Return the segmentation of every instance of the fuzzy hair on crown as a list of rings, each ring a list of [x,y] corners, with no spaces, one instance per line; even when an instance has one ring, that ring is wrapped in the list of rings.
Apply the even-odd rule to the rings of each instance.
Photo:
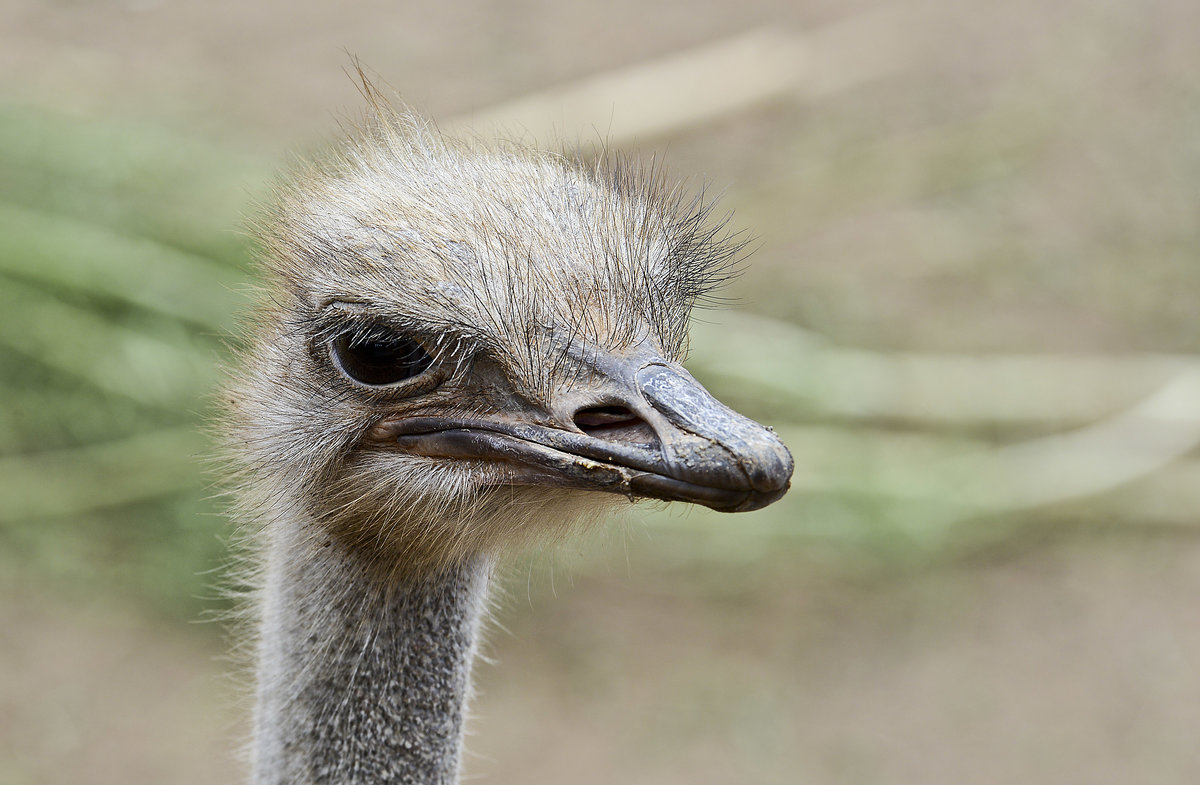
[[[252,519],[287,502],[320,509],[330,528],[363,539],[390,541],[403,554],[400,563],[449,563],[468,553],[546,532],[526,521],[536,509],[567,502],[585,510],[612,503],[536,488],[495,490],[506,479],[479,464],[383,460],[360,445],[377,418],[380,399],[345,390],[320,365],[322,347],[349,324],[364,341],[381,321],[421,336],[433,353],[454,359],[444,374],[462,380],[475,358],[487,357],[525,405],[547,404],[560,386],[586,374],[578,367],[580,351],[618,352],[645,343],[666,359],[678,362],[686,352],[689,312],[730,275],[744,246],[712,212],[713,203],[668,185],[660,168],[604,151],[594,160],[530,148],[519,143],[451,138],[401,104],[392,103],[359,71],[367,113],[347,126],[346,138],[323,156],[293,166],[255,227],[263,245],[264,295],[250,332],[252,352],[231,389],[231,444]],[[497,405],[471,385],[452,386],[434,397],[467,413],[486,413]],[[463,525],[484,513],[495,525]]]
[[[660,168],[604,151],[592,162],[511,142],[450,138],[408,109],[388,103],[375,86],[362,82],[369,109],[342,143],[324,157],[296,168],[278,189],[276,204],[262,233],[268,247],[268,267],[284,290],[300,298],[360,297],[397,305],[398,316],[406,303],[419,304],[419,312],[405,315],[443,333],[479,342],[502,354],[523,381],[540,390],[558,369],[564,336],[615,349],[651,336],[667,355],[677,358],[686,350],[687,323],[693,304],[719,287],[734,269],[744,245],[726,230],[726,220],[712,220],[712,203],[668,185]]]

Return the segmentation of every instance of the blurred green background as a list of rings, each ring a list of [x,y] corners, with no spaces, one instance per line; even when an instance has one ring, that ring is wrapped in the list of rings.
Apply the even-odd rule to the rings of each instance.
[[[717,192],[756,241],[750,265],[729,287],[730,308],[698,312],[689,367],[720,398],[780,431],[798,459],[794,491],[773,508],[740,517],[643,506],[562,549],[510,557],[481,681],[468,769],[490,783],[1187,783],[1200,781],[1200,375],[1200,6],[1189,0],[835,3],[828,0],[601,4],[458,2],[418,8],[384,4],[0,0],[0,492],[0,783],[210,783],[237,781],[247,706],[219,624],[198,623],[225,608],[216,590],[230,535],[205,429],[235,321],[255,278],[247,222],[291,152],[320,148],[361,102],[345,72],[352,54],[447,129],[501,122],[540,140],[609,138],[631,154],[664,157],[670,172]]]

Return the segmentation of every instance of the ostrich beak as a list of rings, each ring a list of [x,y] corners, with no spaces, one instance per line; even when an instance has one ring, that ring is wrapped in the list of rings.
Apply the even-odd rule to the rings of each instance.
[[[667,500],[691,501],[724,511],[746,511],[764,507],[780,498],[789,487],[794,464],[791,454],[771,429],[743,416],[721,403],[684,369],[676,364],[650,363],[639,369],[635,377],[642,397],[652,410],[644,413],[657,438],[661,464],[631,478],[630,485],[635,494]]]
[[[373,432],[408,453],[440,458],[481,459],[504,466],[509,483],[520,485],[545,485],[616,492],[627,496],[696,503],[724,512],[760,509],[781,497],[787,491],[794,464],[790,453],[773,431],[722,405],[680,365],[657,357],[593,355],[588,381],[561,393],[547,416],[523,413],[477,418],[421,417],[384,421]]]

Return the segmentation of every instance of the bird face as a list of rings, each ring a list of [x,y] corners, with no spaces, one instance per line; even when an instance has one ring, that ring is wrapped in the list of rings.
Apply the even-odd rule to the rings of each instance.
[[[691,305],[720,279],[736,249],[717,228],[706,228],[707,208],[665,188],[659,178],[625,168],[591,170],[545,154],[518,149],[463,149],[405,117],[382,117],[364,137],[350,141],[338,159],[286,186],[266,232],[275,310],[265,317],[237,408],[252,474],[284,478],[283,491],[304,498],[329,530],[398,544],[410,559],[430,552],[442,558],[491,545],[534,522],[621,496],[697,503],[722,511],[753,510],[771,503],[786,491],[794,463],[775,434],[716,401],[680,364]]]
[[[468,463],[480,481],[495,487],[534,486],[606,491],[628,496],[699,503],[724,512],[758,509],[778,499],[787,489],[792,469],[791,455],[773,433],[716,401],[681,365],[665,358],[650,339],[615,350],[562,338],[559,381],[542,397],[505,371],[502,360],[477,349],[467,357],[453,356],[463,348],[390,326],[367,309],[336,303],[329,308],[336,312],[355,311],[372,326],[366,329],[349,325],[324,342],[325,359],[347,386],[362,393],[388,396],[359,443],[362,448],[419,460]]]

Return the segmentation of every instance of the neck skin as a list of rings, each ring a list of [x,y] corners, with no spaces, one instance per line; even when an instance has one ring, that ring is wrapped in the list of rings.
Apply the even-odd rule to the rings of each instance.
[[[492,561],[480,555],[441,572],[404,581],[382,579],[370,553],[359,552],[322,535],[312,522],[276,520],[269,530],[268,561],[262,608],[252,782],[257,785],[363,785],[386,782],[410,785],[452,785],[458,781],[465,708],[470,695],[470,674]]]

